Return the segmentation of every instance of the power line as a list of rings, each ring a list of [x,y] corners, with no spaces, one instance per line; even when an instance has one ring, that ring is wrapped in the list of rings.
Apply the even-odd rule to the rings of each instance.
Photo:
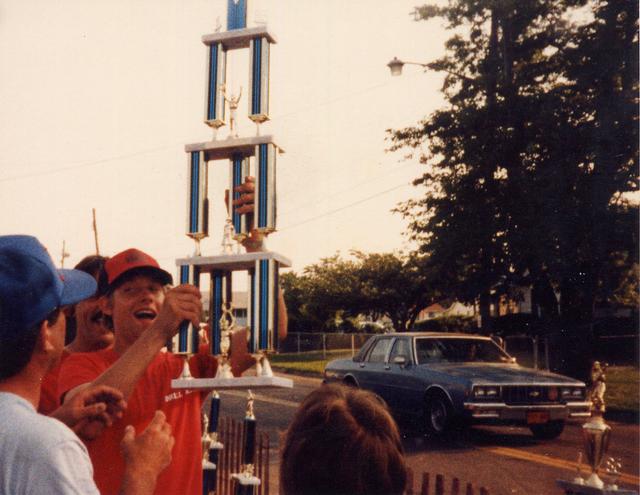
[[[410,183],[404,183],[388,189],[375,194],[364,198],[341,207],[324,213],[320,215],[316,216],[295,224],[287,226],[277,230],[280,232],[288,230],[322,218],[336,213],[351,207],[365,202],[369,200],[395,190],[411,185]]]
[[[172,148],[181,145],[183,141],[174,144],[140,151],[91,161],[45,171],[28,173],[5,177],[0,178],[0,183],[29,178],[45,176],[102,164],[142,155]],[[333,98],[319,103],[301,108],[281,115],[277,115],[272,118],[283,119],[298,114],[305,111],[327,105],[362,94],[367,93],[390,84],[392,82],[386,82],[378,84]]]
[[[59,168],[46,171],[27,173],[1,178],[0,179],[0,183],[34,177],[40,177],[83,168],[103,164],[109,162],[156,152],[159,151],[174,148],[175,144],[140,151],[106,158],[97,160]]]

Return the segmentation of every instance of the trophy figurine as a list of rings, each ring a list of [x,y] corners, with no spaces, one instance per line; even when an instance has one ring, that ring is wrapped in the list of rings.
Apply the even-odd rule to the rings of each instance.
[[[229,105],[229,123],[230,121],[229,136],[230,138],[234,138],[238,137],[237,124],[237,110],[242,94],[242,86],[237,96],[232,94],[230,97],[227,97],[226,90],[226,85],[222,85],[222,94],[225,100]]]
[[[222,243],[222,254],[228,255],[233,254],[234,241],[233,241],[235,234],[233,224],[231,218],[227,217],[224,228]]]
[[[222,315],[219,321],[221,333],[220,336],[220,354],[218,357],[219,366],[216,374],[216,378],[233,378],[233,376],[229,362],[230,338],[231,331],[235,326],[235,318],[232,313],[231,308],[231,303],[222,304]]]
[[[597,473],[608,448],[610,438],[611,430],[610,426],[604,423],[603,415],[605,411],[604,392],[606,390],[605,381],[605,376],[606,364],[602,366],[597,360],[593,365],[591,372],[592,386],[590,392],[592,403],[592,419],[583,425],[583,436],[584,448],[587,460],[591,468],[591,475],[585,481],[586,485],[599,489],[603,488],[604,484]]]

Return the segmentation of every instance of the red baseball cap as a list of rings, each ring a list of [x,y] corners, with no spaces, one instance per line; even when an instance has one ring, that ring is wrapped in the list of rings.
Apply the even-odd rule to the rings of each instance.
[[[164,284],[171,284],[173,280],[172,275],[160,268],[159,264],[154,258],[143,252],[135,248],[131,248],[117,254],[106,261],[104,267],[107,277],[107,281],[109,289],[113,289],[121,277],[132,270],[137,269],[151,274]]]

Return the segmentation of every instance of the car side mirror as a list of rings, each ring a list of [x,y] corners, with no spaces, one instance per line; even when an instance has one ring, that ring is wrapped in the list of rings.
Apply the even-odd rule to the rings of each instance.
[[[393,363],[398,365],[403,366],[407,364],[407,360],[405,356],[395,356],[393,359]]]

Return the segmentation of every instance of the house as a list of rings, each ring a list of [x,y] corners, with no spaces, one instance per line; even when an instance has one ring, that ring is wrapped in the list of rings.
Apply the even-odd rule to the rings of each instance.
[[[433,320],[432,319],[448,317],[473,317],[476,313],[474,306],[466,305],[458,301],[454,301],[448,304],[445,300],[440,303],[435,303],[422,310],[415,321]]]

